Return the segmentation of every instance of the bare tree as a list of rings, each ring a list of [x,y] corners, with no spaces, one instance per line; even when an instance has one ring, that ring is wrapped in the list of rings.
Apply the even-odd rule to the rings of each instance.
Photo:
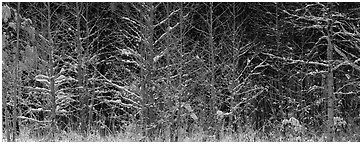
[[[320,73],[326,77],[321,83],[325,83],[323,88],[328,97],[328,108],[327,106],[328,115],[327,136],[326,141],[333,141],[335,128],[334,126],[336,98],[335,93],[334,74],[338,68],[343,65],[348,65],[359,72],[359,66],[357,66],[358,60],[355,60],[353,49],[359,48],[355,46],[356,39],[355,34],[359,33],[354,30],[355,26],[352,26],[355,21],[360,19],[352,17],[343,14],[335,8],[339,7],[333,3],[312,3],[303,5],[297,10],[304,11],[311,11],[316,13],[306,14],[295,14],[291,11],[283,10],[283,13],[286,14],[291,21],[297,25],[294,25],[300,29],[298,30],[315,30],[321,32],[311,51],[305,56],[310,59],[309,61],[297,60],[293,61],[296,62],[322,66],[326,70],[314,72],[312,73]],[[326,49],[328,53],[320,53],[321,49]],[[350,39],[348,44],[344,44],[343,40]],[[344,49],[339,45],[349,45]],[[351,24],[346,24],[345,21],[350,21]],[[324,60],[321,61],[316,59],[318,57]],[[353,10],[351,10],[351,14],[353,14]],[[321,10],[321,14],[317,12]],[[350,25],[346,27],[343,25]],[[337,60],[342,59],[344,60]]]

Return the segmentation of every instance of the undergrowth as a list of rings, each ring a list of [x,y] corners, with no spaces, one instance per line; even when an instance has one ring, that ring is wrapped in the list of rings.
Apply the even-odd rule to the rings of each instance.
[[[206,134],[201,128],[195,127],[192,132],[188,132],[181,128],[179,132],[179,141],[184,142],[321,142],[325,141],[325,133],[315,130],[306,130],[300,133],[294,131],[286,130],[281,129],[280,126],[275,126],[277,127],[269,130],[253,130],[252,128],[248,127],[241,128],[239,133],[233,133],[226,129],[222,132],[221,131],[218,139],[215,135],[210,136]],[[23,128],[20,133],[16,140],[18,142],[45,142],[49,141],[62,142],[138,142],[142,141],[151,142],[170,142],[170,131],[165,131],[158,135],[151,138],[144,138],[138,131],[138,127],[133,125],[125,127],[127,128],[124,131],[115,133],[108,133],[105,135],[101,135],[99,131],[95,130],[91,130],[86,136],[74,131],[67,132],[63,131],[58,131],[52,138],[49,131],[41,135],[35,135],[33,130],[27,128]],[[349,142],[360,142],[359,127],[355,127],[355,130],[350,130],[349,134],[345,133],[338,133],[335,137],[334,141]],[[3,133],[3,142],[5,136]]]

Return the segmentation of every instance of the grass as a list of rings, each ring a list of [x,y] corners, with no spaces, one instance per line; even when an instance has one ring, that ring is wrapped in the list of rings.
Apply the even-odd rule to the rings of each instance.
[[[320,132],[319,133],[310,131],[306,133],[299,135],[295,135],[291,134],[289,135],[283,136],[278,129],[274,129],[268,132],[256,131],[250,128],[244,128],[242,132],[236,133],[226,132],[220,135],[220,139],[218,139],[214,136],[210,136],[206,134],[201,129],[196,127],[192,133],[187,133],[184,129],[180,129],[179,134],[179,141],[186,142],[205,142],[203,141],[212,142],[323,142],[325,138],[324,134]],[[41,136],[36,136],[31,129],[23,128],[20,133],[20,134],[16,140],[18,142],[44,142],[48,141],[65,142],[136,142],[143,141],[152,142],[150,141],[160,142],[169,141],[169,131],[165,131],[161,134],[153,139],[143,138],[140,133],[137,132],[138,128],[135,126],[128,126],[125,131],[105,136],[101,136],[100,133],[94,130],[89,133],[85,138],[80,134],[74,131],[68,132],[59,132],[55,134],[54,138],[50,138],[49,132]],[[336,136],[335,141],[350,142],[360,142],[359,129],[352,132],[356,134],[343,134]],[[3,134],[3,142],[5,140]]]

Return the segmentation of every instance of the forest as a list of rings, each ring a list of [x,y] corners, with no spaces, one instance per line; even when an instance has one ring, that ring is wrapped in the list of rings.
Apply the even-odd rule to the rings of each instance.
[[[189,142],[321,142],[329,141],[360,142],[360,2],[180,2],[2,2],[2,142],[67,141]]]

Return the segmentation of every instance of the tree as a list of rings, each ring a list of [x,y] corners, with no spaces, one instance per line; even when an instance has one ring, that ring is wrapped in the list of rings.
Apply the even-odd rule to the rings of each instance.
[[[358,20],[357,18],[342,14],[338,9],[338,4],[332,3],[310,3],[312,4],[307,4],[299,9],[297,11],[311,11],[310,15],[305,13],[303,15],[290,13],[288,10],[282,11],[286,14],[295,21],[296,25],[300,30],[309,29],[314,29],[320,32],[321,34],[314,46],[312,50],[308,55],[308,57],[312,56],[311,58],[315,57],[315,54],[319,54],[320,49],[325,48],[327,51],[327,56],[323,58],[326,65],[326,84],[324,89],[327,93],[328,97],[328,130],[327,141],[333,141],[334,134],[335,100],[336,102],[335,94],[334,71],[339,68],[339,66],[346,64],[357,70],[360,68],[357,65],[358,61],[352,59],[355,58],[348,58],[347,54],[348,55],[353,57],[356,54],[353,54],[352,49],[357,48],[355,44],[356,40],[354,36],[356,31],[353,29],[357,27],[345,23],[350,20],[352,25],[353,21]],[[345,41],[347,36],[351,41],[346,45],[342,44],[344,39]],[[341,44],[346,46],[344,51],[340,46]],[[346,8],[349,10],[353,13],[354,9]],[[337,58],[343,58],[343,60],[334,60]],[[346,50],[351,49],[352,54]],[[347,24],[349,27],[345,27]],[[343,50],[344,52],[340,51]]]
[[[81,12],[82,4],[79,4],[77,1],[76,6],[76,25],[77,23],[76,32],[76,52],[78,53],[77,60],[77,65],[78,81],[78,85],[80,101],[80,106],[81,126],[81,131],[85,137],[87,133],[86,130],[87,130],[86,109],[88,106],[88,101],[86,97],[88,97],[89,96],[85,94],[85,90],[84,77],[85,76],[84,71],[82,67],[83,66],[83,62],[82,59],[84,59],[83,52],[84,51],[81,42],[81,26],[80,28],[81,20]]]
[[[303,132],[314,133],[318,136],[323,131],[328,133],[327,141],[339,141],[339,135],[358,133],[359,117],[359,3],[220,3],[216,2],[198,3],[174,3],[154,2],[152,3],[20,3],[4,3],[3,10],[3,116],[7,141],[16,141],[19,127],[27,127],[33,131],[37,137],[64,132],[75,131],[82,134],[83,138],[99,133],[102,137],[111,134],[134,132],[131,140],[140,141],[179,141],[203,134],[196,140],[203,141],[222,141],[227,135],[238,140],[239,134],[246,131],[255,132],[254,141],[268,137],[272,140],[306,141],[308,137],[301,137]],[[289,128],[292,121],[298,124],[298,131]]]
[[[17,21],[16,23],[17,39],[15,51],[15,77],[14,84],[15,82],[15,87],[14,91],[15,91],[13,98],[13,112],[12,128],[12,132],[13,136],[12,137],[12,141],[15,142],[16,136],[16,126],[18,122],[18,114],[17,109],[18,101],[19,91],[20,84],[19,79],[19,61],[20,53],[19,55],[20,47],[20,23],[21,25],[20,21],[21,21],[19,12],[20,10],[20,3],[19,1],[17,8],[18,13],[16,13]]]
[[[15,3],[16,10],[8,6],[7,5],[3,6],[3,40],[2,38],[3,46],[3,81],[4,87],[3,96],[3,116],[5,116],[4,120],[6,131],[6,135],[7,141],[16,141],[16,137],[20,132],[20,120],[21,116],[24,106],[23,99],[22,78],[23,72],[34,65],[32,58],[32,47],[30,47],[28,42],[24,42],[24,38],[30,38],[34,36],[33,29],[30,25],[31,24],[31,20],[23,17],[20,13],[20,3]],[[24,50],[29,53],[24,54]],[[11,56],[14,54],[16,56]]]

